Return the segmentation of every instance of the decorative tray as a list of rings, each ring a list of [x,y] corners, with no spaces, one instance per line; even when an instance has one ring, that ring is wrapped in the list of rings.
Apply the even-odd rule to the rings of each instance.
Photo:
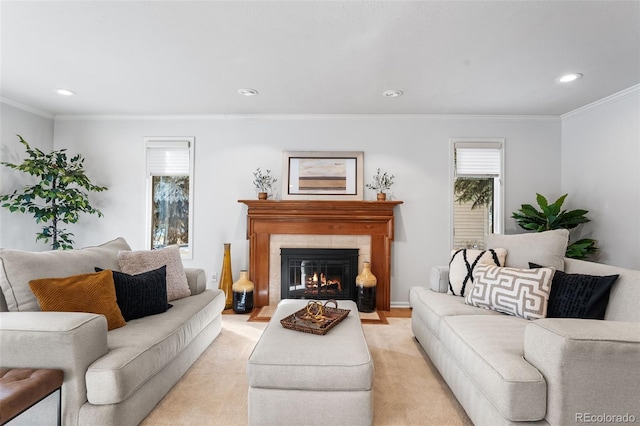
[[[309,333],[321,335],[325,334],[343,320],[349,313],[351,309],[339,309],[336,301],[332,299],[327,301],[323,304],[317,301],[309,301],[307,306],[284,318],[280,321],[283,327],[289,329]],[[336,307],[330,307],[326,305],[332,302]]]

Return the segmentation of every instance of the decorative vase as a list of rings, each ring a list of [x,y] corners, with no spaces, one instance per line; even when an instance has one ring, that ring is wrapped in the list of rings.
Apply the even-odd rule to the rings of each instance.
[[[224,243],[224,255],[223,260],[222,271],[220,277],[220,289],[224,291],[226,297],[225,300],[225,309],[230,309],[232,306],[232,287],[233,283],[231,261],[230,249],[231,243]]]
[[[356,283],[357,303],[358,311],[363,312],[372,312],[375,310],[376,302],[376,291],[377,279],[370,269],[370,262],[365,261],[363,264],[363,268],[361,273],[357,275],[355,282]]]
[[[248,271],[246,270],[240,270],[240,277],[237,281],[233,283],[232,289],[233,295],[233,308],[234,312],[239,314],[250,313],[253,309],[253,301],[254,283],[249,280]]]
[[[258,195],[258,199],[261,200],[266,200],[268,197],[268,193],[266,192],[259,192]]]
[[[380,201],[385,201],[386,199],[386,193],[382,192],[378,193],[377,194],[377,200]]]

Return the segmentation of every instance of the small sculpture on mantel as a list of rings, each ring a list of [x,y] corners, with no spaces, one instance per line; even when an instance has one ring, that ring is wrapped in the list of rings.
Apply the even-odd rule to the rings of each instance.
[[[271,176],[271,170],[267,169],[265,173],[262,173],[261,168],[257,168],[253,173],[254,177],[254,181],[253,182],[258,193],[258,199],[262,200],[266,200],[269,196],[269,192],[271,192],[273,188],[273,185],[277,182],[277,178]]]
[[[394,175],[390,175],[386,172],[381,173],[381,169],[378,168],[372,182],[365,185],[368,189],[376,190],[377,194],[377,201],[385,201],[387,196],[385,191],[389,190],[393,183]]]

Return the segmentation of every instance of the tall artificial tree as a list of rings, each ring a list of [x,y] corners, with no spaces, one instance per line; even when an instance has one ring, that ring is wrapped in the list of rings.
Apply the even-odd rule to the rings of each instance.
[[[81,213],[103,215],[101,211],[91,206],[88,196],[88,192],[102,192],[109,188],[92,184],[84,170],[84,158],[78,154],[68,159],[65,149],[54,151],[47,154],[36,148],[32,148],[21,136],[17,134],[20,143],[25,146],[28,157],[20,165],[1,161],[2,165],[28,174],[37,177],[38,181],[12,193],[0,195],[1,206],[13,212],[30,213],[35,219],[37,223],[44,223],[41,231],[36,234],[36,241],[41,240],[48,244],[51,239],[51,249],[73,249],[73,234],[60,227],[62,224],[77,223]]]

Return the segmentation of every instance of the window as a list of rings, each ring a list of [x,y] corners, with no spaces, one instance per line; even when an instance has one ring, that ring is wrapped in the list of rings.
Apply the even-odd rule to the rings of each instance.
[[[151,249],[155,249],[176,244],[180,246],[182,258],[192,258],[192,242],[190,238],[190,233],[193,228],[192,214],[193,198],[193,152],[194,138],[190,137],[178,138],[155,138],[145,138],[147,174],[147,205],[148,209],[147,240]]]
[[[453,226],[452,245],[454,249],[461,248],[484,248],[487,235],[493,233],[499,234],[503,232],[504,215],[503,210],[503,153],[504,139],[452,139],[453,167],[452,191],[453,207]]]

